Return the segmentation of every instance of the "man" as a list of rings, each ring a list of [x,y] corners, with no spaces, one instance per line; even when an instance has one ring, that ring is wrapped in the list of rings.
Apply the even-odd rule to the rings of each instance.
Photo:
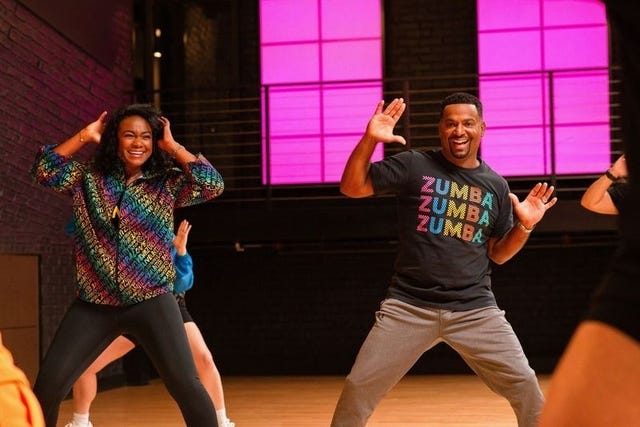
[[[365,133],[348,160],[340,185],[341,192],[350,197],[361,197],[389,193],[396,195],[398,202],[399,230],[399,248],[387,297],[376,314],[376,321],[361,348],[343,389],[332,420],[332,427],[363,427],[381,399],[408,371],[423,353],[441,341],[453,348],[490,388],[508,399],[516,414],[519,426],[535,426],[543,403],[543,397],[536,377],[511,326],[498,306],[491,290],[491,261],[501,264],[513,257],[524,245],[534,227],[558,200],[552,196],[554,188],[544,183],[537,183],[522,202],[510,192],[507,182],[478,157],[478,149],[486,127],[482,114],[482,104],[474,95],[456,92],[443,100],[439,125],[441,150],[425,152],[409,150],[375,163],[369,163],[376,143],[405,143],[404,138],[392,133],[406,106],[402,99],[394,99],[385,109],[383,100],[379,103]]]

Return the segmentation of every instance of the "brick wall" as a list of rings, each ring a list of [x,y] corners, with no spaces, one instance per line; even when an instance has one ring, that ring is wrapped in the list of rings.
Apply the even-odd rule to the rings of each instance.
[[[40,145],[59,142],[74,134],[87,123],[93,120],[102,112],[128,102],[131,89],[131,13],[128,6],[117,8],[114,16],[99,19],[112,18],[112,30],[116,36],[116,54],[114,68],[107,69],[30,11],[14,0],[0,0],[0,149],[2,166],[0,170],[0,252],[18,254],[37,254],[40,259],[41,325],[41,350],[45,351],[66,308],[73,296],[74,270],[70,240],[65,236],[63,228],[71,213],[69,198],[33,184],[28,170]],[[0,306],[12,302],[0,300]]]

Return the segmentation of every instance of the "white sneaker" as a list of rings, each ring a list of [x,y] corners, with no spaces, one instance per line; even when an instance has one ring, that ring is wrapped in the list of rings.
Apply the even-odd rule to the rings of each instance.
[[[227,419],[223,421],[223,423],[218,427],[235,427],[235,423],[234,423],[229,419],[227,417]]]

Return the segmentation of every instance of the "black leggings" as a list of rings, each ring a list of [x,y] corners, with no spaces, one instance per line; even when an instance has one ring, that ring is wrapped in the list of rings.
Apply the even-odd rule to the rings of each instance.
[[[165,294],[132,306],[118,307],[93,304],[76,300],[67,311],[44,358],[34,385],[34,391],[42,407],[47,426],[56,427],[59,407],[77,379],[86,369],[117,336],[124,334],[130,334],[146,351],[171,395],[177,403],[188,427],[217,427],[215,410],[210,398],[198,377],[176,300],[172,294]]]

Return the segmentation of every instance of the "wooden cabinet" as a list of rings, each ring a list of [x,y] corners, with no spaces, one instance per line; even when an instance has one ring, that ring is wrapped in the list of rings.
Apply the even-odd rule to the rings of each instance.
[[[16,365],[22,369],[33,385],[38,370],[40,353],[39,344],[39,258],[35,255],[22,255],[0,254],[0,328],[4,345],[12,352]]]

